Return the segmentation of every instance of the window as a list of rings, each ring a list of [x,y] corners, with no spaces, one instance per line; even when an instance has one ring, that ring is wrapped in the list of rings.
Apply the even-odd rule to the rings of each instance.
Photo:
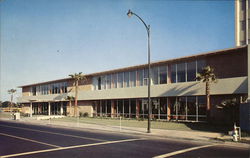
[[[112,74],[112,88],[117,88],[117,74]]]
[[[98,78],[97,77],[93,77],[92,81],[93,79],[93,90],[98,90]]]
[[[106,76],[101,76],[101,89],[106,89]]]
[[[128,117],[129,111],[129,100],[127,99],[125,100],[124,101],[124,112],[126,116],[127,117]]]
[[[98,90],[101,90],[101,77],[98,77]]]
[[[118,88],[123,88],[123,72],[119,72],[121,73],[118,73]]]
[[[160,66],[159,68],[159,72],[160,84],[166,84],[167,82],[167,66]]]
[[[201,73],[203,68],[207,65],[206,64],[205,60],[197,60],[197,73]]]
[[[188,62],[187,65],[187,81],[195,81],[196,75],[196,62],[194,61],[192,62]]]
[[[106,77],[107,83],[106,81],[107,87],[107,89],[110,89],[111,87],[111,75],[107,75]]]
[[[143,86],[143,69],[139,70],[137,70],[137,74],[138,86]]]
[[[118,114],[123,114],[123,100],[119,100],[117,101],[118,103]]]
[[[124,87],[129,87],[129,72],[124,72]]]
[[[206,115],[206,97],[204,96],[200,96],[196,97],[198,98],[198,113],[199,121],[205,121]]]
[[[130,74],[130,87],[135,87],[136,85],[136,71],[131,71]]]
[[[178,82],[185,82],[186,80],[186,73],[185,68],[186,70],[185,65],[185,63],[180,63],[178,64],[177,65],[177,78]]]
[[[153,85],[157,85],[158,83],[158,67],[155,67],[151,68],[151,75],[152,83]]]
[[[67,93],[67,82],[62,82],[61,87],[62,94],[63,93]]]
[[[177,107],[178,112],[178,116],[180,116],[179,119],[186,119],[186,97],[179,97],[177,98],[178,104],[178,109]]]
[[[136,100],[135,99],[131,99],[130,101],[131,113],[131,117],[136,117]]]
[[[32,86],[31,92],[33,96],[36,96],[36,86],[34,86],[33,88]]]
[[[144,79],[143,77],[144,86],[147,86],[148,84],[148,69],[144,69]]]
[[[196,97],[194,96],[190,97],[187,97],[187,110],[188,120],[196,120],[196,109],[197,111],[196,106]]]
[[[171,72],[171,83],[176,83],[176,64],[172,64],[170,68]]]

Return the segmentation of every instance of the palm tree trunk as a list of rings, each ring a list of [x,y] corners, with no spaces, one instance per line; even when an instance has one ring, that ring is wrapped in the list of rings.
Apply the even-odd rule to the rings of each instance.
[[[12,108],[13,100],[13,92],[11,95],[11,101],[10,108],[10,112],[12,112]]]
[[[74,112],[74,116],[77,117],[78,116],[77,112],[78,114],[77,107],[78,101],[77,103],[78,99],[78,81],[76,81],[75,85],[76,83],[75,88],[75,103]]]
[[[207,116],[207,120],[210,121],[210,112],[211,108],[210,99],[210,86],[209,82],[206,82],[206,91],[207,105],[206,110]]]

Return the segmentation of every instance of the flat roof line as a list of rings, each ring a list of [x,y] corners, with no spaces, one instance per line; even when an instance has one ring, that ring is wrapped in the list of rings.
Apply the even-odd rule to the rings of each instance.
[[[193,55],[176,58],[169,59],[165,60],[155,61],[157,62],[152,62],[151,65],[158,65],[169,62],[174,62],[190,58],[194,58],[203,56],[219,54],[220,53],[224,53],[228,51],[230,51],[242,49],[247,47],[247,45],[243,45],[245,46],[241,46],[230,48],[224,49],[212,51],[207,52],[203,53],[195,54]],[[147,66],[147,64],[140,64],[142,65],[137,65],[121,68],[110,70],[99,72],[87,74],[84,75],[87,76],[93,76],[105,74],[109,73],[113,73],[121,71],[125,71],[133,69],[142,68]],[[69,77],[67,78],[60,79],[47,81],[46,82],[42,82],[31,84],[20,86],[18,86],[18,88],[22,88],[24,87],[37,85],[41,84],[45,84],[54,82],[58,82],[62,81],[71,80],[71,78]]]

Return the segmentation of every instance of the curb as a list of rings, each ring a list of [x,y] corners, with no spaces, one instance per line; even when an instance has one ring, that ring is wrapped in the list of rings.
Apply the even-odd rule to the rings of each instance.
[[[64,124],[52,123],[50,124],[46,122],[41,122],[37,120],[34,120],[37,122],[25,120],[19,120],[18,122],[23,124],[39,125],[44,126],[55,128],[57,128],[55,127],[68,129],[81,130],[85,130],[92,131],[93,133],[93,129],[96,129],[98,133],[99,132],[102,131],[110,133],[110,132],[120,134],[126,134],[131,136],[133,134],[139,134],[144,137],[150,138],[165,139],[171,139],[180,140],[191,141],[189,140],[196,141],[208,141],[214,143],[221,143],[226,144],[231,146],[240,147],[248,147],[249,149],[250,145],[247,143],[237,142],[233,142],[229,140],[224,139],[221,137],[214,137],[216,138],[209,137],[205,138],[201,138],[195,137],[197,138],[191,137],[193,138],[171,136],[161,135],[154,133],[146,133],[146,129],[145,132],[139,131],[133,131],[133,129],[120,128],[122,129],[120,131],[118,126],[96,125],[95,123],[95,126],[99,126],[99,128],[92,127],[85,127],[82,125],[92,125],[90,124],[84,123],[80,123],[78,124],[83,126],[62,125]],[[18,121],[14,120],[0,119],[0,120],[9,122],[13,122],[18,123],[16,122]],[[107,128],[103,128],[100,126],[104,126],[109,127]],[[64,123],[68,123],[66,122],[61,122]],[[107,129],[109,128],[113,128],[111,129]],[[111,130],[114,129],[116,130]]]

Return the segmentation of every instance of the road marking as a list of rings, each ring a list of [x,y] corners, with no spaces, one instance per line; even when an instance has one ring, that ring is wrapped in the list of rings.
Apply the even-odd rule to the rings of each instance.
[[[0,133],[0,135],[11,137],[18,139],[19,139],[32,142],[41,144],[49,146],[59,148],[57,147],[62,147],[60,146],[55,145],[42,142],[30,139],[16,136],[3,133]]]
[[[85,147],[95,146],[102,145],[110,144],[119,143],[128,142],[140,140],[144,140],[146,138],[141,138],[137,139],[129,139],[125,140],[111,141],[102,142],[98,143],[86,144],[82,145],[78,145],[66,147],[62,147],[50,149],[43,150],[37,151],[27,152],[15,154],[1,156],[1,158],[5,158],[18,156],[29,155],[33,154],[42,153],[56,151],[71,149]]]
[[[180,154],[191,151],[203,148],[207,148],[208,147],[220,145],[221,144],[209,144],[211,145],[207,145],[195,147],[185,149],[173,152],[161,155],[153,157],[154,158],[164,158]]]
[[[66,136],[71,137],[85,139],[97,141],[108,141],[103,139],[93,138],[85,137],[72,135],[68,134],[64,134],[55,132],[44,131],[42,130],[30,129],[21,127],[17,127],[5,125],[0,125],[0,126],[13,128],[26,130],[38,132],[51,134],[58,135]]]

